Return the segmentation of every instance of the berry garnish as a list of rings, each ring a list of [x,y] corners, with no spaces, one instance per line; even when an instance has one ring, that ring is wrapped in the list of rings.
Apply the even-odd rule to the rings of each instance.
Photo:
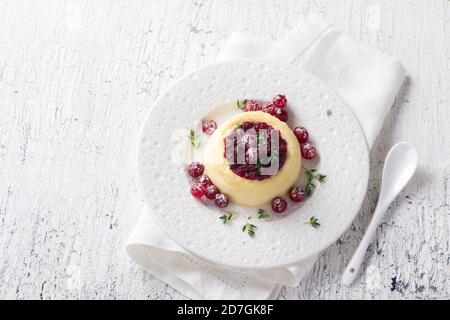
[[[287,103],[287,100],[285,96],[280,94],[274,97],[272,101],[273,105],[278,108],[282,108],[286,107]]]
[[[211,185],[209,184],[213,184],[212,183],[210,179],[207,175],[202,175],[198,178],[197,182],[201,183],[206,186]]]
[[[272,104],[266,104],[262,107],[261,111],[269,114],[273,116],[275,116],[276,111],[276,107]]]
[[[275,113],[275,117],[276,117],[280,120],[284,122],[286,122],[288,119],[288,114],[286,110],[281,108],[276,108]]]
[[[196,182],[198,183],[194,183],[191,187],[191,194],[196,198],[201,198],[205,193],[205,187],[203,184]]]
[[[222,208],[226,207],[229,203],[229,199],[228,196],[222,193],[217,193],[215,197],[215,201],[214,201],[217,207]]]
[[[300,144],[306,143],[307,142],[309,138],[309,134],[306,128],[302,126],[299,126],[295,128],[294,127],[293,132]]]
[[[213,120],[204,120],[202,123],[202,131],[207,134],[209,135],[213,133],[217,128],[217,125],[215,121]]]
[[[197,162],[193,162],[189,165],[188,170],[189,175],[195,178],[196,178],[202,175],[204,171],[204,167],[201,163]]]
[[[245,112],[254,111],[260,111],[262,107],[262,105],[258,102],[254,100],[247,100],[245,104],[243,109]]]
[[[207,186],[205,190],[205,196],[209,199],[215,199],[216,195],[220,193],[219,189],[214,185],[211,184]]]
[[[282,197],[277,197],[273,199],[272,202],[271,206],[273,211],[277,213],[281,213],[285,211],[287,208],[287,204],[288,206],[286,199]]]
[[[311,143],[310,144],[309,142],[302,145],[301,146],[301,153],[303,158],[309,160],[313,159],[316,157],[317,153],[315,146]]]
[[[283,139],[282,141],[280,138],[279,145],[279,153],[287,153],[287,142]]]
[[[305,196],[305,192],[299,187],[293,187],[289,192],[289,196],[292,201],[295,202],[301,202],[304,200]]]
[[[267,123],[263,122],[244,121],[235,128],[224,140],[225,151],[224,156],[228,161],[230,170],[235,174],[243,178],[250,180],[262,180],[267,179],[276,174],[283,166],[285,162],[287,153],[287,142],[283,138],[278,130],[275,129]],[[272,142],[274,135],[279,135],[278,146],[278,150],[272,150]],[[276,161],[278,162],[278,166],[272,166]],[[269,161],[264,160],[268,157]]]

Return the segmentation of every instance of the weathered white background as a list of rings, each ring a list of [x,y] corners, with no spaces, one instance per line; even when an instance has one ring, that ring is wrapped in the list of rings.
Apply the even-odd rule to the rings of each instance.
[[[141,206],[133,166],[136,135],[147,111],[159,92],[184,73],[213,62],[231,30],[245,31],[277,40],[296,24],[296,19],[300,13],[317,13],[364,41],[401,60],[411,75],[405,84],[372,152],[372,174],[368,196],[361,212],[349,231],[321,255],[314,269],[298,288],[283,289],[281,299],[312,299],[449,298],[450,142],[450,0],[398,1],[288,1],[284,0],[250,1],[151,0],[147,1],[0,1],[0,298],[39,299],[72,298],[100,299],[183,298],[180,294],[143,271],[126,257],[123,246]],[[398,140],[409,140],[420,149],[420,167],[416,178],[393,204],[368,253],[364,273],[350,289],[339,284],[340,274],[367,225],[374,207],[379,187],[382,160],[390,146]]]

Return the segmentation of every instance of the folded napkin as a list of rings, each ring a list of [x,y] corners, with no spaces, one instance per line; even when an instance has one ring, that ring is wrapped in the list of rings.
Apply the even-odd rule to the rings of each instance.
[[[406,72],[399,62],[355,40],[335,27],[326,23],[318,17],[301,17],[299,25],[280,41],[275,43],[262,38],[240,33],[233,33],[219,56],[218,61],[248,58],[261,58],[286,64],[297,65],[310,72],[335,89],[344,99],[353,110],[363,129],[370,149],[404,79]],[[166,235],[153,220],[145,205],[125,247],[130,257],[152,274],[188,297],[196,299],[272,299],[277,297],[282,285],[295,287],[313,266],[316,256],[293,266],[265,269],[232,269],[217,265],[192,255]]]

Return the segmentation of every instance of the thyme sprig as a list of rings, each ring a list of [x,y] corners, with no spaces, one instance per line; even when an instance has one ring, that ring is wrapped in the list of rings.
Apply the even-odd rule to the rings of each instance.
[[[200,147],[201,142],[196,140],[200,137],[200,136],[195,133],[194,129],[190,129],[190,131],[188,137],[192,146],[193,147],[197,149]]]
[[[316,169],[308,169],[304,168],[307,179],[307,181],[305,187],[305,192],[306,196],[310,196],[315,188],[316,188],[316,185],[312,182],[315,180],[319,182],[320,183],[324,182],[326,178],[326,175],[319,173],[318,174]]]
[[[226,224],[227,223],[232,219],[233,213],[229,211],[226,212],[226,213],[219,217],[223,222],[223,224]]]
[[[306,224],[310,224],[312,227],[317,228],[321,225],[320,224],[318,221],[318,218],[317,218],[313,216],[306,222],[304,223]]]
[[[247,99],[242,99],[244,100],[237,100],[237,108],[242,109],[240,110],[244,110],[244,107],[247,102]]]
[[[259,208],[257,212],[257,218],[260,219],[266,219],[270,217],[270,214],[268,213],[263,209]]]
[[[255,229],[258,228],[253,224],[252,224],[249,222],[248,222],[242,227],[242,231],[245,232],[245,230],[250,237],[254,237],[255,233]]]

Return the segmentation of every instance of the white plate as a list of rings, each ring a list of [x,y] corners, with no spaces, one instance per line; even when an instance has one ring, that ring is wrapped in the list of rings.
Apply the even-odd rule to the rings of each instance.
[[[216,64],[197,71],[183,78],[161,95],[148,115],[141,133],[138,154],[138,168],[142,193],[150,211],[165,232],[178,243],[192,253],[210,261],[230,266],[260,268],[293,264],[322,250],[337,240],[349,226],[360,208],[366,191],[369,175],[368,148],[361,128],[349,107],[335,92],[309,73],[291,66],[284,66],[262,61],[241,60]],[[244,98],[269,100],[277,93],[285,94],[289,102],[290,125],[304,125],[310,131],[310,139],[317,145],[320,158],[318,163],[303,162],[304,167],[316,166],[318,171],[327,175],[327,181],[317,186],[314,194],[299,206],[293,206],[290,201],[290,212],[267,221],[257,220],[256,209],[236,206],[225,208],[235,213],[231,222],[224,225],[219,217],[223,212],[219,209],[196,200],[190,195],[189,188],[191,181],[186,173],[186,163],[180,163],[180,153],[187,155],[188,161],[192,160],[187,135],[192,127],[200,134],[199,121],[207,115],[220,123],[230,116],[229,112],[215,107]],[[251,238],[241,230],[249,217],[257,227],[255,236]],[[305,223],[312,216],[318,217],[321,226],[316,229]],[[327,116],[327,110],[331,110],[332,114]],[[194,158],[199,157],[196,151]]]

